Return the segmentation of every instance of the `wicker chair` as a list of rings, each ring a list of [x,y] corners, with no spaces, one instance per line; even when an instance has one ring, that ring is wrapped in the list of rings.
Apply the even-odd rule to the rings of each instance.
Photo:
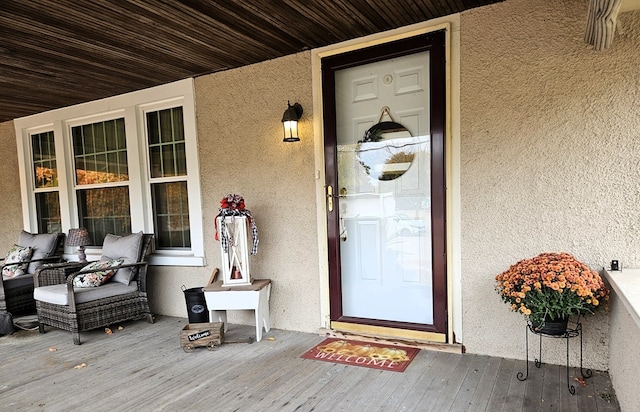
[[[60,262],[63,257],[65,233],[51,234],[33,234],[22,231],[18,239],[18,245],[25,247],[29,246],[33,248],[32,259],[20,262],[8,263],[0,263],[3,267],[20,263],[29,263],[26,274],[15,277],[5,278],[0,274],[0,313],[10,312],[13,316],[28,314],[32,314],[36,312],[36,305],[33,297],[34,285],[34,274],[39,267],[45,263]]]
[[[128,286],[115,281],[110,281],[101,286],[90,288],[78,288],[73,286],[73,281],[84,265],[80,263],[57,264],[44,266],[35,275],[35,295],[40,334],[45,332],[45,324],[71,332],[74,344],[80,345],[80,332],[103,327],[127,320],[146,319],[150,324],[155,322],[148,306],[146,276],[148,263],[144,260],[151,250],[153,242],[153,234],[143,234],[138,260],[134,263],[126,263],[112,268],[119,270],[131,268],[133,275]],[[47,299],[51,294],[55,295],[53,299]],[[97,270],[82,273],[98,272]],[[95,297],[88,297],[91,293]]]

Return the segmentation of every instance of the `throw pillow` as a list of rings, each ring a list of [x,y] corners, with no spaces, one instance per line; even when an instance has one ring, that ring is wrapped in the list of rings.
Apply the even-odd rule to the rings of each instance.
[[[2,275],[5,277],[13,277],[23,275],[29,264],[30,263],[26,263],[10,265],[9,264],[13,263],[26,261],[30,259],[33,251],[32,247],[25,247],[18,245],[14,244],[8,253],[4,261],[5,265],[2,270]]]
[[[30,259],[40,259],[55,255],[56,250],[58,235],[57,233],[32,234],[23,230],[19,236],[18,243],[19,245],[32,247],[33,253]],[[45,262],[41,261],[30,263],[26,272],[33,274]]]
[[[142,231],[128,236],[119,236],[107,234],[104,240],[102,250],[102,260],[116,259],[120,258],[124,258],[124,264],[130,264],[138,262],[142,241]],[[135,274],[130,268],[123,268],[116,273],[113,280],[128,285]]]
[[[117,272],[117,268],[114,271],[113,267],[123,264],[123,259],[116,259],[112,260],[98,261],[89,264],[81,269],[79,274],[74,277],[73,286],[78,288],[97,287],[107,282]],[[97,272],[86,273],[87,271],[98,270]]]

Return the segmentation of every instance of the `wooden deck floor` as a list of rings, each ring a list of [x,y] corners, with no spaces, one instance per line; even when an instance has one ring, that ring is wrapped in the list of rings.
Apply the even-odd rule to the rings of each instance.
[[[386,371],[301,359],[299,355],[324,339],[317,335],[272,329],[261,342],[250,344],[225,344],[213,351],[197,347],[193,353],[185,353],[180,346],[180,332],[187,321],[181,318],[159,317],[154,325],[141,321],[124,323],[110,335],[98,330],[81,334],[83,345],[73,346],[70,333],[50,328],[42,336],[36,331],[22,331],[0,338],[0,410],[25,411],[381,411],[619,411],[608,373],[595,371],[586,388],[576,384],[576,394],[571,396],[566,387],[566,369],[562,366],[544,365],[539,370],[531,365],[529,379],[522,383],[516,379],[516,372],[525,370],[525,362],[470,354],[456,354],[422,350],[404,373]],[[255,327],[232,324],[226,338],[240,339],[255,335]]]

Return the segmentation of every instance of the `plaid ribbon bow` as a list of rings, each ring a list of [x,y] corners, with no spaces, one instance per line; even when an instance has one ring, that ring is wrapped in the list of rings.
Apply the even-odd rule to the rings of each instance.
[[[259,244],[257,225],[256,227],[255,221],[252,217],[250,211],[245,209],[241,210],[224,208],[220,208],[218,216],[221,217],[220,230],[218,232],[217,223],[217,219],[214,221],[216,225],[216,238],[220,240],[224,251],[228,252],[229,247],[234,245],[233,233],[231,233],[229,238],[227,235],[225,218],[229,216],[233,217],[238,216],[242,216],[247,217],[247,219],[250,224],[253,243],[251,254],[256,256],[258,249],[258,242]],[[219,232],[221,236],[218,236]]]

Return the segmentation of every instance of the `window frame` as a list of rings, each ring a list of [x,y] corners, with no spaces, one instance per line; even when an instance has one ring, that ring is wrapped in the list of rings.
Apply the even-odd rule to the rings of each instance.
[[[35,159],[33,157],[33,136],[48,133],[53,133],[52,128],[48,126],[43,126],[45,127],[32,129],[28,135],[29,142],[29,159],[27,165],[30,171],[32,177],[30,182],[33,193],[32,195],[34,204],[33,206],[34,210],[34,214],[33,218],[35,222],[35,229],[37,232],[40,225],[37,213],[37,195],[42,194],[56,194],[56,195],[60,204],[60,178],[59,171],[60,167],[58,164],[58,149],[54,134],[54,147],[56,163],[56,171],[58,184],[54,186],[37,187],[34,172]]]
[[[66,233],[70,228],[78,227],[78,216],[76,192],[79,188],[87,188],[88,185],[76,186],[71,135],[71,127],[124,116],[129,170],[129,189],[132,232],[142,231],[146,233],[154,233],[154,220],[151,193],[150,163],[146,127],[146,113],[178,106],[182,106],[187,170],[187,176],[179,179],[187,182],[191,249],[167,249],[155,250],[148,260],[151,265],[168,266],[204,266],[204,246],[202,201],[201,196],[193,79],[189,78],[164,85],[42,113],[14,120],[16,135],[24,229],[33,232],[38,232],[35,196],[36,192],[32,167],[31,135],[50,131],[54,133],[57,168],[62,230]],[[87,248],[88,260],[98,259],[101,254],[101,248]],[[72,260],[75,256],[75,250],[69,248],[65,251]]]

